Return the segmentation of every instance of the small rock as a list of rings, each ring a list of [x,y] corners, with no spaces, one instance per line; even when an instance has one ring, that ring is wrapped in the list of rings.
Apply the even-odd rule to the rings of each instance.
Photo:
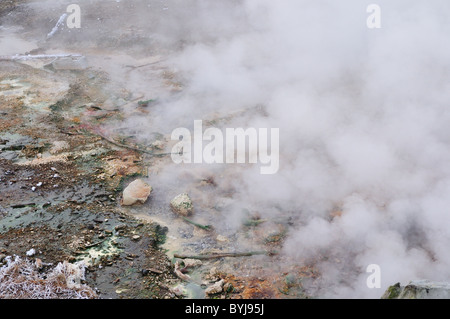
[[[117,231],[122,230],[126,228],[126,225],[124,224],[120,224],[116,226],[115,227],[116,232]]]
[[[209,272],[210,273],[206,274],[205,279],[209,280],[209,282],[215,282],[219,280],[220,280],[220,272],[216,267],[212,267]]]
[[[223,279],[215,283],[206,289],[205,292],[207,295],[211,295],[220,293],[223,291],[223,287],[225,282]]]
[[[37,269],[41,269],[43,266],[42,260],[38,258],[36,258],[35,265]]]
[[[125,206],[129,206],[139,202],[143,204],[147,199],[152,191],[152,187],[140,179],[137,179],[128,185],[123,192],[123,197],[121,201],[121,205]]]
[[[221,198],[217,200],[217,202],[214,207],[217,211],[223,211],[229,208],[233,205],[234,201],[233,199],[229,198]]]
[[[133,235],[132,238],[132,240],[137,241],[141,238],[139,235]]]
[[[216,238],[217,241],[220,242],[226,242],[228,241],[228,237],[227,239],[226,237],[222,235],[218,235]]]
[[[185,268],[192,268],[197,267],[202,265],[202,261],[198,259],[193,259],[187,258],[183,260],[183,261]]]
[[[192,200],[190,198],[187,193],[184,193],[177,196],[170,202],[170,206],[173,212],[183,216],[188,216],[192,214],[193,208]]]
[[[223,287],[223,290],[228,293],[230,293],[234,291],[234,288],[232,284],[230,283],[225,283]]]
[[[218,276],[219,274],[219,272],[217,268],[215,267],[213,267],[210,269],[209,276],[214,277]]]
[[[163,142],[159,140],[156,141],[152,143],[152,147],[159,150],[163,150],[164,148],[164,142]]]
[[[0,254],[0,262],[4,260],[6,257],[6,255],[4,254]]]
[[[31,248],[33,249],[30,249],[30,250],[26,252],[26,256],[29,256],[30,257],[35,255],[36,253],[35,249]]]
[[[170,289],[172,293],[179,297],[185,295],[185,290],[182,284],[180,284]]]

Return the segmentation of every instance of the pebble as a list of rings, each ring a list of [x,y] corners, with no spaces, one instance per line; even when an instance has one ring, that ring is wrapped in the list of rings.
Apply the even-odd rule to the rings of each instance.
[[[30,257],[35,255],[36,253],[35,249],[31,248],[33,249],[31,249],[26,252],[26,256],[29,256]]]
[[[188,259],[184,259],[183,261],[186,268],[190,268],[197,267],[202,265],[202,261],[197,259],[192,259],[186,258]]]
[[[180,297],[181,296],[185,295],[185,290],[182,284],[180,284],[175,287],[171,288],[171,292],[175,294],[175,295]]]
[[[37,269],[41,269],[43,266],[42,260],[38,258],[36,258],[35,265]]]
[[[220,273],[217,268],[218,267],[212,267],[209,272],[209,276],[214,277],[218,276]]]
[[[126,228],[126,225],[124,224],[120,224],[116,226],[115,225],[115,230],[118,231]]]
[[[222,235],[218,235],[216,238],[217,241],[222,242],[226,242],[228,241],[228,237],[227,239],[226,237]]]
[[[206,289],[205,292],[207,295],[211,295],[220,293],[223,291],[223,287],[225,282],[222,278],[221,280],[215,283]]]
[[[234,288],[232,284],[230,283],[225,283],[223,287],[223,290],[228,293],[229,293],[233,292]]]

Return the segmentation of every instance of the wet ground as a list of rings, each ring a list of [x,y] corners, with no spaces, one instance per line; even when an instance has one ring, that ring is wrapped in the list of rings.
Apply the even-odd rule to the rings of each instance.
[[[132,33],[126,27],[106,32],[115,19],[107,19],[97,35],[72,33],[69,43],[67,31],[52,41],[44,41],[45,35],[35,25],[51,30],[65,4],[62,0],[54,10],[44,10],[31,1],[9,1],[0,3],[0,15],[3,19],[0,31],[0,41],[28,48],[27,52],[8,52],[13,46],[6,47],[0,55],[74,53],[87,57],[87,61],[75,59],[32,59],[24,61],[1,60],[0,68],[0,256],[24,256],[33,247],[38,258],[47,263],[84,261],[88,266],[85,284],[96,289],[99,298],[306,298],[312,296],[303,289],[304,282],[310,283],[321,277],[312,267],[279,262],[283,257],[274,255],[282,246],[283,240],[293,222],[280,211],[273,220],[262,220],[255,211],[250,210],[237,231],[223,226],[222,208],[229,198],[227,189],[218,189],[213,176],[192,173],[184,176],[196,207],[195,223],[215,226],[205,230],[171,213],[168,203],[177,194],[176,181],[163,185],[152,185],[154,191],[146,204],[122,208],[120,201],[124,187],[135,178],[148,180],[171,160],[159,146],[167,142],[168,136],[158,132],[147,135],[145,140],[132,135],[132,129],[123,129],[120,123],[132,114],[149,114],[149,108],[143,101],[176,93],[183,88],[172,71],[161,62],[169,51],[155,45],[154,39],[136,29]],[[258,253],[248,255],[204,259],[199,266],[187,267],[175,254],[198,256],[242,251]],[[125,76],[146,80],[147,91],[129,89],[114,81]],[[206,295],[206,288],[222,279],[225,283],[218,293]],[[104,17],[114,14],[118,7],[105,2],[102,7]],[[78,47],[81,38],[101,45]],[[118,63],[117,73],[108,71],[107,65]],[[96,26],[99,20],[87,17],[86,24]],[[183,265],[181,273],[191,277],[187,281],[176,271]],[[154,8],[165,9],[159,1],[153,1]],[[122,10],[137,10],[124,4]],[[137,0],[136,5],[145,3]]]
[[[89,265],[86,283],[98,289],[99,296],[107,298],[128,297],[170,297],[169,285],[175,278],[170,262],[158,245],[164,241],[166,230],[155,223],[143,223],[119,211],[117,203],[122,181],[128,177],[143,173],[140,155],[127,150],[114,150],[100,138],[89,133],[82,126],[78,117],[90,112],[88,106],[83,106],[92,95],[76,84],[83,78],[83,74],[55,76],[20,64],[3,62],[1,72],[0,108],[2,113],[0,128],[1,143],[0,160],[1,209],[0,232],[0,249],[2,254],[25,256],[25,252],[33,248],[37,252],[34,257],[53,264],[66,260],[73,262],[83,260]],[[51,87],[58,87],[58,92],[51,97],[45,93],[47,81],[54,83]],[[118,160],[130,163],[125,170],[111,164]],[[152,275],[147,277],[146,269],[153,269]]]

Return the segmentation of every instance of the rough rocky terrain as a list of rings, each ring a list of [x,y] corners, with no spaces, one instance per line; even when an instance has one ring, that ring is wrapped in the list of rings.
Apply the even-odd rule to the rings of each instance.
[[[153,89],[158,89],[158,95],[175,94],[183,88],[174,72],[165,66],[157,64],[168,51],[155,45],[155,39],[140,29],[140,21],[132,21],[137,25],[114,28],[114,14],[135,10],[146,1],[118,5],[105,2],[84,17],[84,30],[96,27],[96,34],[64,29],[49,41],[45,40],[46,32],[52,29],[68,2],[60,1],[55,6],[42,8],[37,1],[1,1],[0,6],[0,42],[11,44],[0,62],[0,266],[7,265],[8,256],[17,256],[45,264],[47,270],[65,261],[72,263],[85,262],[86,273],[83,283],[94,289],[98,298],[306,298],[311,296],[303,289],[303,282],[310,283],[321,277],[309,264],[272,268],[279,260],[272,260],[271,254],[281,247],[290,222],[286,220],[262,221],[255,212],[250,212],[236,236],[229,238],[208,223],[219,225],[221,218],[219,206],[209,207],[197,199],[202,191],[213,199],[216,186],[213,177],[185,176],[192,180],[194,205],[199,213],[190,219],[181,219],[171,211],[170,201],[177,193],[161,195],[161,185],[151,185],[154,192],[131,207],[121,206],[124,187],[138,178],[146,179],[170,160],[162,147],[168,138],[156,133],[143,142],[119,124],[130,114],[148,114],[153,96],[131,91],[114,80],[133,71],[148,75]],[[6,58],[17,54],[48,55],[62,53],[83,54],[88,60],[54,58],[17,61]],[[175,258],[176,252],[198,255],[200,263],[189,264],[185,258]],[[118,62],[123,73],[116,75],[101,67]],[[9,53],[17,42],[30,50]],[[238,249],[248,252],[251,243],[260,249],[241,256]],[[152,1],[153,8],[164,9],[159,1]]]
[[[416,280],[410,282],[404,286],[402,286],[398,283],[389,287],[386,291],[382,297],[382,299],[450,299],[450,285],[445,282],[435,282],[427,280]]]

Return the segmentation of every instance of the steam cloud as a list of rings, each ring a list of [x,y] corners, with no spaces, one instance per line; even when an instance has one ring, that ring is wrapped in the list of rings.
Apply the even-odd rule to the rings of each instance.
[[[387,286],[399,281],[404,284],[413,279],[448,280],[450,275],[449,232],[450,183],[449,120],[448,101],[450,97],[449,74],[450,61],[449,26],[445,14],[450,8],[450,4],[445,1],[414,3],[407,1],[377,1],[382,9],[382,29],[371,30],[366,27],[366,7],[370,4],[359,1],[248,1],[204,6],[199,12],[179,3],[184,11],[178,24],[186,33],[172,29],[170,35],[186,35],[190,39],[173,61],[188,82],[183,95],[166,110],[166,120],[181,118],[187,123],[210,112],[222,112],[249,105],[264,105],[265,115],[246,118],[247,126],[280,127],[280,171],[274,176],[261,176],[254,170],[248,169],[239,174],[234,185],[239,191],[235,198],[267,208],[265,214],[271,214],[269,207],[277,204],[302,220],[285,243],[284,253],[302,261],[327,255],[320,264],[324,284],[320,289],[320,295],[332,297],[379,297]],[[381,267],[382,289],[367,289],[365,268],[370,264],[377,264]],[[342,211],[342,217],[330,218],[330,212],[337,207]]]

